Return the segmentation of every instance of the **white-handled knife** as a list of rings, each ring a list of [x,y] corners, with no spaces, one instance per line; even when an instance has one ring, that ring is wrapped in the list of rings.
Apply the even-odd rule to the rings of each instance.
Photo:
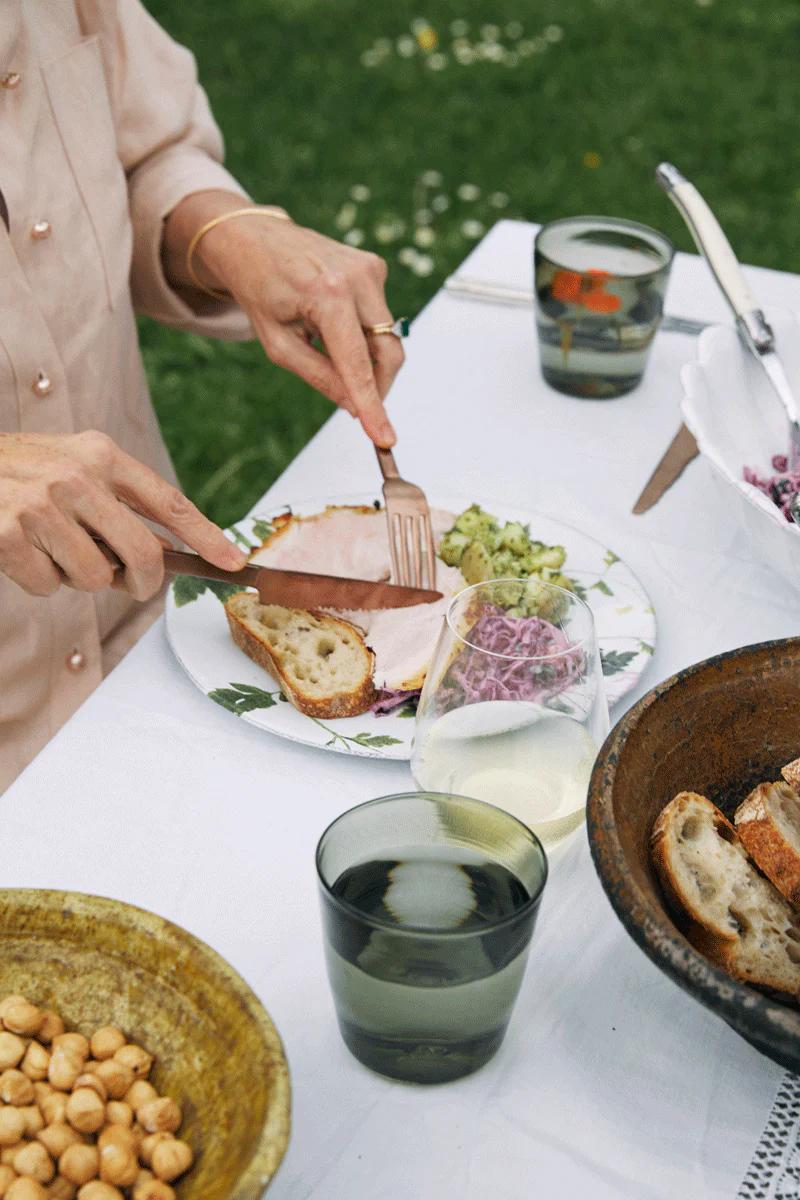
[[[749,289],[737,259],[720,225],[706,202],[694,186],[671,163],[661,163],[656,170],[656,179],[683,216],[698,248],[707,261],[722,292],[734,313],[738,331],[744,343],[764,369],[787,414],[790,433],[790,463],[794,470],[800,465],[800,410],[775,347],[774,333]]]

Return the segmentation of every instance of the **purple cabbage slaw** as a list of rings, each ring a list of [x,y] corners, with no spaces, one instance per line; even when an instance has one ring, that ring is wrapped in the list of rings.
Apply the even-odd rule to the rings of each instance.
[[[376,699],[368,710],[377,716],[389,714],[410,701],[419,699],[421,689],[409,690],[384,690],[379,691]]]
[[[788,470],[788,458],[784,455],[774,455],[770,461],[775,474],[768,477],[761,477],[754,469],[747,466],[743,467],[743,477],[746,482],[756,487],[774,503],[782,512],[787,521],[792,522],[789,507],[794,496],[800,492],[800,472]]]
[[[480,616],[464,638],[465,644],[448,668],[437,694],[437,706],[448,708],[484,701],[505,700],[542,702],[551,699],[579,680],[585,671],[586,661],[583,651],[570,640],[563,630],[540,617],[511,617],[499,606],[486,604]]]

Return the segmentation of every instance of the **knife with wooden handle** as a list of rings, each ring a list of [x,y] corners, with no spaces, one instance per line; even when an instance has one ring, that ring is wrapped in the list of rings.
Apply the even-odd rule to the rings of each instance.
[[[369,610],[402,608],[431,603],[442,598],[442,593],[432,590],[398,586],[388,582],[351,579],[321,574],[249,565],[237,572],[227,571],[210,563],[194,553],[164,549],[164,563],[167,573],[180,574],[233,584],[243,589],[250,587],[257,589],[262,603],[301,609],[330,608],[341,610]],[[110,562],[118,568],[123,564],[100,539],[95,539]]]

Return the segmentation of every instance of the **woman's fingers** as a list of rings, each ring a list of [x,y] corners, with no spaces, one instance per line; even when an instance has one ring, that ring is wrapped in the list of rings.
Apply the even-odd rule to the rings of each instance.
[[[356,410],[339,375],[329,359],[311,345],[301,330],[293,327],[285,327],[273,322],[254,322],[258,336],[269,358],[277,365],[293,372],[352,416],[356,416]]]
[[[189,499],[155,473],[122,451],[118,451],[111,469],[111,488],[115,495],[133,510],[162,525],[213,564],[225,569],[235,571],[246,565],[246,555],[229,541],[221,529],[205,517]]]
[[[125,590],[137,600],[144,601],[156,594],[161,586],[164,574],[162,541],[136,516],[123,504],[99,488],[91,489],[76,507],[76,514],[82,523],[94,532],[109,549],[116,560],[123,568],[114,575],[113,586],[119,590]]]
[[[19,522],[8,519],[0,522],[0,570],[31,595],[48,596],[56,592],[63,582],[63,578],[52,560],[46,552],[32,544]]]
[[[370,352],[353,297],[345,276],[327,271],[320,274],[315,284],[310,313],[319,331],[331,360],[368,436],[379,446],[388,447],[394,444],[396,437],[393,428],[386,415],[373,368]]]
[[[114,568],[89,533],[70,516],[53,506],[44,519],[32,517],[25,522],[27,534],[32,545],[46,553],[63,575],[63,582],[80,591],[97,592],[111,585],[114,575]]]
[[[405,356],[400,339],[394,335],[367,335],[374,365],[374,371],[378,388],[381,396],[385,397],[404,362]]]
[[[384,399],[405,359],[401,339],[393,334],[369,334],[370,326],[392,324],[394,319],[387,304],[385,293],[387,270],[385,261],[377,255],[362,253],[358,259],[359,267],[353,278],[353,289],[360,322],[365,331],[379,394]]]

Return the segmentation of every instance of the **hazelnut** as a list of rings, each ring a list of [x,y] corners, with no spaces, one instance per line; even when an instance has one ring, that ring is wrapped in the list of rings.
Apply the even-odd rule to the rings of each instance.
[[[106,1104],[106,1119],[109,1125],[118,1125],[130,1129],[133,1123],[133,1111],[130,1105],[123,1101],[111,1100]]]
[[[100,1176],[102,1181],[122,1187],[127,1187],[133,1184],[137,1177],[139,1170],[139,1165],[135,1154],[128,1146],[113,1140],[106,1143],[100,1150]]]
[[[165,1132],[158,1132],[144,1136],[139,1147],[139,1158],[145,1166],[152,1166],[152,1156],[156,1147],[161,1141],[172,1140],[172,1135]]]
[[[17,1035],[4,1030],[0,1034],[0,1072],[9,1068],[17,1067],[22,1060],[26,1052],[25,1043]]]
[[[0,1020],[1,1022],[7,1009],[21,1003],[28,1003],[27,998],[24,996],[17,994],[12,994],[4,997],[0,1002]]]
[[[106,1089],[108,1098],[118,1100],[126,1096],[134,1080],[132,1069],[110,1058],[99,1063],[94,1073]]]
[[[4,1006],[2,1017],[3,1024],[8,1031],[26,1036],[35,1036],[41,1026],[45,1016],[42,1011],[24,999],[15,1003]]]
[[[158,1178],[167,1182],[171,1182],[190,1168],[193,1161],[193,1154],[188,1144],[172,1137],[168,1137],[157,1144],[152,1152],[151,1166],[154,1173]]]
[[[165,1097],[149,1101],[137,1108],[137,1118],[140,1124],[150,1133],[165,1131],[173,1134],[180,1126],[182,1119],[182,1114],[179,1105],[171,1098]]]
[[[83,1087],[89,1088],[95,1092],[105,1104],[108,1099],[108,1094],[106,1086],[99,1077],[91,1073],[84,1073],[78,1077],[73,1087],[73,1091]]]
[[[41,1103],[44,1097],[49,1095],[54,1094],[55,1090],[49,1082],[43,1081],[34,1083],[35,1098],[37,1103]]]
[[[78,1194],[78,1200],[123,1200],[123,1195],[121,1191],[115,1187],[104,1182],[94,1181],[85,1185],[80,1190]]]
[[[66,1123],[55,1123],[35,1134],[37,1139],[57,1161],[69,1146],[77,1144],[83,1144],[81,1135]]]
[[[172,1187],[164,1181],[152,1178],[147,1180],[137,1181],[133,1190],[133,1200],[175,1200],[176,1193]]]
[[[50,1185],[47,1190],[47,1194],[48,1200],[74,1200],[77,1192],[77,1188],[75,1184],[67,1180],[59,1174]]]
[[[90,1041],[90,1049],[95,1059],[104,1060],[112,1058],[126,1043],[126,1038],[123,1032],[114,1026],[105,1026],[95,1032]]]
[[[58,1165],[60,1174],[69,1181],[79,1185],[85,1184],[92,1180],[96,1179],[99,1171],[99,1152],[95,1146],[83,1144],[73,1144],[65,1149],[59,1159]]]
[[[19,1175],[32,1178],[43,1184],[51,1182],[55,1175],[55,1166],[50,1156],[44,1146],[38,1142],[32,1142],[19,1149],[12,1165]]]
[[[12,1107],[5,1107],[0,1109],[0,1146],[5,1147],[17,1145],[23,1137],[25,1132],[25,1118],[19,1109]]]
[[[73,1050],[71,1052],[68,1048],[54,1046],[48,1069],[48,1080],[54,1087],[63,1091],[71,1090],[76,1080],[83,1071],[83,1058]]]
[[[13,1166],[13,1160],[21,1145],[25,1144],[24,1139],[23,1141],[12,1146],[0,1148],[0,1164]]]
[[[20,1067],[23,1073],[33,1081],[38,1082],[46,1080],[50,1058],[49,1052],[35,1040],[29,1043]]]
[[[54,1052],[57,1049],[65,1051],[71,1055],[79,1056],[84,1064],[89,1057],[89,1042],[83,1035],[73,1032],[69,1032],[54,1037],[52,1044]]]
[[[126,1093],[124,1098],[136,1114],[140,1106],[158,1098],[158,1092],[152,1084],[144,1080],[136,1080]]]
[[[105,1119],[105,1103],[91,1088],[79,1088],[67,1099],[66,1116],[68,1122],[81,1133],[93,1133],[101,1129]]]
[[[54,1038],[63,1034],[65,1029],[63,1020],[57,1013],[52,1010],[44,1010],[42,1024],[36,1036],[41,1043],[50,1044]]]
[[[11,1165],[0,1165],[0,1200],[6,1196],[9,1186],[17,1177],[16,1173]]]
[[[48,1125],[66,1123],[66,1113],[68,1096],[59,1092],[54,1092],[40,1100],[39,1106],[45,1121]]]
[[[16,1106],[22,1106],[32,1104],[35,1099],[34,1083],[18,1069],[7,1069],[0,1076],[0,1098],[7,1104],[12,1104]]]
[[[3,1200],[47,1200],[47,1192],[41,1183],[29,1178],[17,1178],[10,1185]]]
[[[136,1078],[146,1078],[149,1074],[153,1064],[153,1056],[136,1044],[128,1043],[114,1053],[114,1060],[129,1067]]]
[[[44,1127],[44,1120],[40,1111],[37,1105],[33,1105],[20,1107],[17,1111],[21,1113],[25,1122],[25,1135],[32,1138],[36,1136]]]

